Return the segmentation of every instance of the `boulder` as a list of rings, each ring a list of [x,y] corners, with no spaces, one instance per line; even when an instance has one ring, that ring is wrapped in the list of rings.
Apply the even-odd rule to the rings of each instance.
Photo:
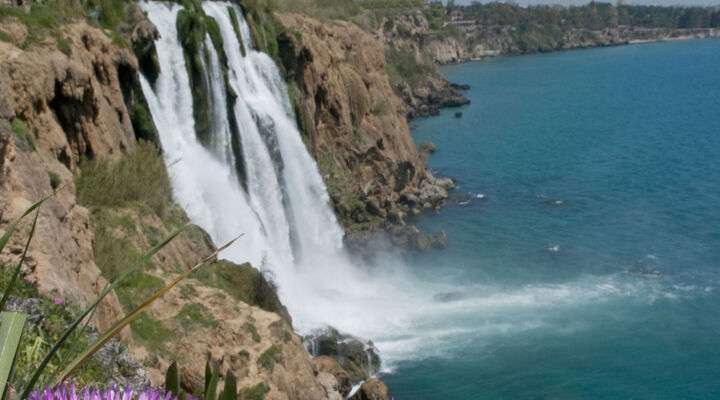
[[[323,373],[330,374],[335,380],[335,388],[344,398],[349,394],[352,388],[352,380],[350,375],[339,363],[335,358],[328,356],[319,356],[314,358],[314,364],[318,371],[318,376]]]
[[[387,386],[381,381],[377,379],[370,379],[364,382],[356,394],[352,398],[352,400],[390,400],[391,398],[390,392]]]
[[[379,372],[381,362],[377,350],[371,342],[364,343],[359,339],[355,337],[341,333],[332,327],[328,327],[305,337],[306,346],[311,354],[316,357],[321,356],[326,356],[335,359],[338,363],[349,375],[351,382],[357,382],[363,380]],[[323,367],[327,367],[327,360],[321,359]]]

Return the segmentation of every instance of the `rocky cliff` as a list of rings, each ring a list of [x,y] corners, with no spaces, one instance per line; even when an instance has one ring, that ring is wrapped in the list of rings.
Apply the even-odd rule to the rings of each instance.
[[[590,26],[584,27],[555,25],[556,21],[549,19],[546,24],[534,23],[528,16],[529,22],[506,23],[488,22],[487,20],[503,20],[502,9],[491,15],[477,15],[464,11],[464,7],[457,7],[447,15],[442,16],[439,26],[432,26],[427,13],[420,9],[413,9],[387,16],[383,19],[379,34],[385,37],[388,47],[399,49],[413,49],[419,60],[423,58],[437,64],[450,64],[491,57],[621,45],[642,42],[720,37],[720,29],[709,27],[701,28],[659,27],[647,26],[621,25],[616,21],[603,21],[603,28]],[[517,6],[507,6],[505,10],[512,12]],[[567,12],[562,7],[558,12]],[[499,9],[504,6],[496,5]],[[444,15],[446,10],[440,11]]]
[[[459,51],[462,46],[451,41],[436,42],[428,20],[422,9],[409,9],[399,13],[375,15],[377,28],[370,30],[385,44],[387,60],[391,65],[389,72],[393,80],[396,91],[404,101],[409,118],[437,115],[441,108],[462,106],[470,102],[463,94],[460,86],[454,85],[441,74],[437,66],[438,61],[434,54]]]
[[[119,157],[135,144],[132,126],[123,98],[119,73],[124,70],[136,71],[137,63],[131,52],[117,47],[100,31],[83,24],[67,26],[65,34],[71,57],[58,50],[51,40],[24,50],[18,46],[26,41],[29,33],[25,26],[16,21],[4,19],[0,28],[13,42],[0,42],[0,195],[2,209],[0,222],[4,225],[18,217],[27,207],[56,188],[65,187],[46,203],[40,216],[39,225],[27,265],[26,277],[34,281],[44,294],[63,297],[74,303],[87,304],[106,284],[93,258],[93,235],[89,225],[89,211],[78,206],[74,188],[74,175],[82,157]],[[116,297],[111,295],[96,315],[98,326],[103,328],[122,314]],[[15,235],[10,248],[10,257],[16,256],[22,247],[23,234]]]
[[[387,221],[402,225],[407,214],[437,207],[446,197],[453,182],[436,178],[427,170],[424,159],[413,142],[405,115],[405,106],[392,87],[386,70],[385,49],[381,40],[348,21],[324,22],[299,14],[278,14],[278,19],[285,29],[279,40],[279,52],[293,90],[297,114],[309,149],[316,159],[340,218],[351,231],[364,230],[382,225]]]
[[[181,210],[171,203],[163,162],[154,145],[141,143],[139,139],[153,139],[153,127],[137,85],[138,68],[143,64],[152,71],[152,27],[144,23],[113,32],[114,36],[79,19],[57,27],[53,35],[43,35],[18,18],[0,14],[0,232],[34,202],[46,195],[55,193],[41,208],[38,227],[21,276],[37,287],[41,295],[62,300],[71,308],[88,305],[110,280],[161,239],[188,222]],[[206,354],[239,378],[240,398],[291,399],[341,399],[348,389],[338,381],[346,375],[341,368],[329,370],[317,365],[293,330],[290,318],[279,302],[271,283],[253,267],[216,262],[163,298],[121,335],[134,357],[148,370],[152,383],[163,384],[163,372],[172,360],[181,365],[183,386],[195,393],[201,385]],[[195,227],[162,250],[151,265],[108,296],[94,317],[94,326],[103,331],[138,301],[214,250],[205,234]],[[0,258],[3,271],[18,260],[30,227],[24,223]],[[127,183],[147,173],[156,185],[147,185],[123,202],[117,200],[126,195],[119,179],[128,178]],[[139,193],[159,199],[157,205],[132,199]],[[128,15],[141,16],[133,5]]]

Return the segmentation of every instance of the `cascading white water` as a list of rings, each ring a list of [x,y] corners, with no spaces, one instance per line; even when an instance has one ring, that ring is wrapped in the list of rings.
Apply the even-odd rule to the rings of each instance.
[[[222,73],[222,69],[218,55],[208,34],[205,39],[205,47],[209,56],[208,76],[209,86],[213,100],[212,142],[211,143],[212,151],[216,153],[223,160],[225,165],[235,165],[236,161],[232,146],[232,133],[229,122],[227,112],[227,94]]]
[[[162,72],[155,83],[154,89],[145,78],[141,76],[142,87],[158,130],[172,184],[174,198],[185,210],[192,221],[207,230],[214,241],[218,243],[242,233],[246,234],[239,244],[228,250],[226,257],[261,263],[269,251],[266,237],[262,233],[262,226],[237,180],[233,171],[198,142],[194,129],[191,90],[183,53],[177,39],[176,20],[181,7],[177,5],[150,2],[142,4],[162,36],[157,43],[158,60],[162,68]]]
[[[220,27],[228,60],[229,82],[238,97],[233,111],[239,126],[243,160],[247,175],[247,193],[242,189],[230,160],[204,148],[195,137],[190,85],[182,49],[177,36],[176,20],[180,5],[147,1],[141,5],[162,36],[156,44],[162,70],[154,89],[143,77],[142,84],[158,129],[172,181],[174,197],[185,209],[193,222],[207,230],[217,244],[242,233],[246,234],[235,247],[221,255],[235,262],[252,262],[256,267],[272,271],[280,289],[280,296],[290,310],[299,329],[306,330],[330,324],[343,331],[374,338],[381,329],[402,324],[406,321],[400,317],[415,307],[400,296],[403,291],[381,279],[372,278],[364,269],[355,267],[348,259],[342,247],[342,231],[329,204],[329,197],[316,166],[306,149],[295,124],[285,85],[275,64],[267,55],[254,50],[241,10],[229,2],[203,2],[206,13],[217,21]],[[214,50],[208,64],[215,107],[219,107],[225,96]],[[227,143],[227,124],[218,123],[213,131],[215,143]],[[230,8],[234,9],[239,21],[241,38],[236,36],[229,13]],[[246,48],[245,56],[240,49],[240,39]]]
[[[244,141],[257,141],[258,130],[270,131],[271,137],[265,139],[271,147],[271,151],[278,151],[281,158],[281,178],[289,206],[288,212],[295,230],[295,237],[299,244],[296,248],[300,256],[321,251],[337,252],[342,246],[342,232],[328,203],[329,197],[316,166],[303,144],[289,108],[289,101],[285,84],[274,62],[265,54],[254,50],[249,40],[245,41],[246,55],[242,55],[239,40],[232,25],[229,9],[233,9],[241,27],[239,32],[248,32],[241,8],[233,4],[221,2],[204,2],[203,7],[206,13],[218,22],[224,41],[224,49],[228,57],[228,66],[231,72],[231,84],[239,96],[236,106],[236,116],[241,123],[241,136]],[[267,169],[267,158],[259,159]],[[261,184],[268,185],[267,180],[263,179]]]
[[[531,319],[534,308],[583,301],[597,301],[619,285],[615,282],[591,282],[570,286],[529,287],[508,293],[493,287],[467,288],[416,279],[388,254],[383,257],[381,269],[354,265],[342,248],[342,232],[330,207],[328,194],[315,164],[305,148],[295,123],[286,88],[277,67],[267,55],[254,50],[247,24],[240,9],[228,2],[205,2],[202,7],[220,26],[228,61],[229,83],[238,96],[233,111],[238,124],[242,153],[238,155],[229,148],[233,139],[225,110],[227,98],[219,59],[210,41],[205,41],[209,55],[206,65],[215,109],[210,149],[205,148],[198,140],[194,131],[192,95],[182,47],[179,42],[176,21],[180,6],[172,3],[142,2],[141,6],[162,35],[156,44],[161,72],[154,86],[141,76],[142,87],[157,127],[172,182],[174,199],[185,209],[191,220],[209,233],[215,243],[222,243],[242,233],[243,237],[221,256],[238,263],[249,261],[258,268],[271,271],[280,290],[280,295],[300,332],[331,324],[341,331],[374,340],[385,360],[407,356],[441,337],[498,330],[527,329],[535,325],[524,320],[505,322],[501,315],[510,307],[528,308]],[[482,321],[482,326],[454,327],[457,321],[477,321],[478,311],[498,315],[499,323]],[[461,301],[439,302],[432,298],[435,293],[462,291]],[[234,156],[245,165],[247,193],[237,177]],[[240,38],[236,36],[229,14],[231,7],[238,18]],[[246,51],[244,57],[241,51],[241,41]],[[622,287],[618,292],[633,292]]]

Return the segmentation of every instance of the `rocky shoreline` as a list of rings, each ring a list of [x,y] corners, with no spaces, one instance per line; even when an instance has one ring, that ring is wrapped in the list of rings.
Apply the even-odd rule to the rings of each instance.
[[[449,65],[482,60],[492,58],[565,51],[606,47],[612,47],[636,44],[664,42],[683,40],[710,39],[720,38],[720,29],[709,28],[705,29],[640,29],[628,27],[623,27],[622,29],[597,31],[589,31],[577,30],[568,34],[568,41],[557,47],[550,50],[540,51],[523,51],[514,46],[506,39],[496,37],[491,45],[468,48],[456,43],[443,41],[431,46],[433,58],[438,65]]]

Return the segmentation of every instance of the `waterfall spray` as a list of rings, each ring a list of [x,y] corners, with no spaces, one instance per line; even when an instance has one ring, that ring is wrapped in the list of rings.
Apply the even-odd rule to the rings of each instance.
[[[284,82],[277,67],[269,56],[254,49],[242,11],[236,5],[226,2],[203,2],[206,15],[216,20],[221,31],[228,64],[228,83],[237,97],[231,111],[237,122],[239,138],[232,138],[225,111],[227,96],[216,50],[209,39],[204,42],[209,56],[206,63],[215,114],[208,149],[200,143],[195,135],[190,82],[176,26],[177,13],[182,9],[178,4],[144,1],[141,5],[162,35],[155,45],[162,70],[154,88],[141,76],[141,83],[157,127],[172,183],[174,200],[184,208],[192,222],[206,230],[216,244],[240,233],[246,234],[237,245],[223,253],[223,257],[237,263],[250,262],[257,268],[271,272],[279,288],[279,295],[293,317],[296,329],[304,332],[330,325],[343,332],[374,339],[382,352],[384,343],[381,337],[390,338],[408,330],[414,316],[426,312],[430,304],[414,295],[418,287],[386,256],[387,265],[370,273],[369,268],[353,264],[342,247],[343,232],[330,205],[329,196],[316,165],[304,145],[297,127]],[[238,178],[236,162],[243,163],[247,183],[245,188]],[[230,9],[237,15],[240,30],[238,38],[232,24]],[[241,151],[237,152],[230,148],[233,139],[239,140]]]

